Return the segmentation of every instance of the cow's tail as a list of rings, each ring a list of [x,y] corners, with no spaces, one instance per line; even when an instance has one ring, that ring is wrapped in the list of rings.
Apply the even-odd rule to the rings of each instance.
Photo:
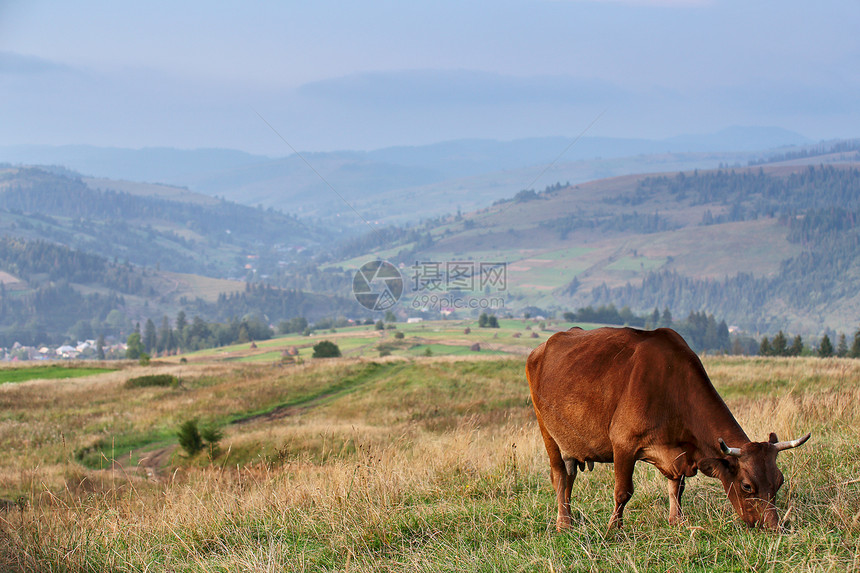
[[[543,359],[546,343],[543,343],[532,351],[529,356],[526,363],[526,376],[529,386],[534,406],[537,408],[537,395],[540,378],[540,373],[542,369]]]

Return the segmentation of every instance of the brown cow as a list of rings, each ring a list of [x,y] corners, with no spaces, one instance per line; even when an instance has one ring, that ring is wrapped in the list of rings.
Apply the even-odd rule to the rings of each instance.
[[[601,328],[590,332],[575,328],[555,334],[529,354],[526,371],[537,419],[547,449],[558,506],[557,529],[562,530],[571,526],[570,497],[577,470],[592,469],[595,462],[614,463],[615,483],[615,508],[608,527],[622,527],[623,509],[633,493],[633,470],[637,459],[654,465],[668,480],[670,524],[682,520],[681,503],[685,477],[695,476],[698,470],[721,481],[736,512],[747,525],[777,528],[779,519],[773,500],[784,479],[776,464],[777,452],[803,444],[810,436],[782,443],[772,432],[768,442],[751,442],[711,383],[697,355],[674,330],[663,328],[651,332],[625,328]]]

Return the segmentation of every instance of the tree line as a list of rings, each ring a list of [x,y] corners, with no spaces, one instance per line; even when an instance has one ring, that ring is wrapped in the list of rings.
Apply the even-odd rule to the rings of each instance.
[[[566,240],[572,231],[622,232],[626,233],[647,234],[668,231],[676,229],[680,226],[659,213],[648,214],[633,212],[598,217],[573,214],[551,220],[546,222],[545,228],[557,232],[561,240]]]
[[[747,163],[751,166],[787,161],[840,153],[841,154],[856,154],[860,149],[860,140],[850,140],[833,143],[824,143],[812,146],[796,151],[792,151],[770,155],[765,158],[755,160],[751,160]]]
[[[792,338],[781,330],[771,339],[766,336],[761,339],[758,353],[763,356],[777,356],[786,357],[815,355],[824,358],[834,356],[839,357],[860,358],[860,328],[854,333],[852,342],[849,347],[845,333],[838,334],[837,342],[835,347],[828,333],[824,333],[817,346],[805,345],[801,335],[797,335]]]
[[[234,317],[223,322],[207,321],[197,314],[189,321],[185,311],[180,311],[172,323],[167,315],[162,316],[159,326],[150,318],[146,320],[142,328],[138,322],[127,340],[126,358],[138,359],[142,356],[166,355],[270,339],[274,334],[274,330],[262,316],[255,314],[248,315],[240,319]],[[311,324],[304,316],[296,316],[279,322],[277,330],[281,334],[300,333],[306,336],[318,330],[326,330],[351,325],[345,318],[322,318]],[[394,313],[388,313],[385,320],[395,321]],[[368,318],[363,323],[367,325],[373,324],[373,320]],[[377,324],[378,328],[385,329],[381,319]]]
[[[274,323],[294,317],[305,317],[312,320],[334,315],[356,314],[358,310],[354,300],[334,295],[312,293],[296,289],[281,289],[265,283],[245,283],[244,290],[228,293],[221,293],[213,303],[199,298],[192,300],[183,298],[179,301],[187,311],[208,317],[213,320],[228,321],[231,317],[257,314]]]
[[[624,325],[649,329],[664,327],[670,327],[676,330],[695,352],[731,352],[732,342],[726,320],[717,321],[714,315],[699,311],[691,311],[685,320],[675,321],[668,307],[664,307],[662,313],[656,306],[650,314],[636,315],[626,306],[619,310],[614,304],[610,303],[596,308],[591,306],[583,307],[574,312],[568,311],[563,313],[563,318],[570,322],[584,322],[615,325]]]
[[[860,209],[860,170],[854,167],[811,166],[785,176],[766,174],[763,169],[753,170],[720,170],[708,172],[679,173],[673,176],[652,176],[642,179],[632,193],[609,200],[637,204],[657,194],[669,193],[675,200],[693,205],[715,204],[724,208],[720,215],[711,215],[709,223],[713,224],[736,221],[753,220],[763,217],[791,216],[811,210],[840,206],[850,210]]]
[[[179,311],[172,326],[168,317],[164,314],[158,328],[151,318],[147,319],[142,330],[139,322],[135,324],[134,331],[128,336],[126,358],[138,359],[145,354],[149,356],[172,354],[259,340],[266,340],[274,336],[270,326],[258,316],[250,316],[240,319],[234,318],[226,322],[208,322],[196,315],[189,323],[185,311]]]
[[[23,293],[10,290],[0,283],[0,346],[9,347],[18,342],[26,346],[36,346],[56,343],[66,339],[69,332],[76,331],[76,326],[86,325],[85,335],[97,331],[118,334],[125,320],[121,313],[118,322],[114,311],[125,306],[125,299],[116,293],[83,295],[66,282],[47,284]],[[83,336],[79,340],[91,337]]]

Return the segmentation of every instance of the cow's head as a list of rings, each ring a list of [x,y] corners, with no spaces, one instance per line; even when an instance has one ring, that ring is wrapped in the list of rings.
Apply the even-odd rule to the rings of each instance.
[[[739,448],[727,446],[720,437],[719,442],[720,448],[726,458],[707,458],[699,461],[698,467],[704,474],[720,480],[734,508],[743,521],[750,526],[763,526],[770,529],[778,529],[779,518],[775,504],[775,497],[784,480],[783,475],[776,464],[776,456],[780,451],[796,447],[805,443],[810,437],[810,433],[797,440],[779,442],[776,434],[771,433],[767,442],[750,442]]]

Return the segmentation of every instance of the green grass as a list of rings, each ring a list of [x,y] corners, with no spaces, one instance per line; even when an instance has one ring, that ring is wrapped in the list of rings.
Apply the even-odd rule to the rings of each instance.
[[[533,257],[533,258],[543,260],[566,260],[578,258],[591,253],[595,251],[595,249],[586,247],[570,247],[542,253]]]
[[[37,379],[61,379],[82,377],[100,374],[113,371],[113,368],[99,368],[47,365],[43,366],[16,368],[8,368],[0,369],[0,384],[20,382]]]
[[[662,267],[668,260],[664,258],[632,257],[623,257],[606,266],[604,269],[614,271],[622,271],[645,272]]]
[[[475,355],[501,355],[506,354],[503,352],[483,349],[479,351],[472,351],[469,346],[460,346],[440,344],[421,344],[413,347],[408,350],[408,354],[412,356],[425,356],[429,348],[431,356],[452,356]]]
[[[351,370],[347,376],[330,380],[328,384],[321,384],[316,387],[303,389],[289,394],[287,399],[279,403],[267,405],[263,408],[253,411],[235,413],[224,419],[226,423],[233,424],[257,417],[264,416],[280,409],[302,406],[312,402],[320,402],[324,400],[333,400],[355,390],[358,387],[369,382],[402,369],[403,364],[381,364],[374,362],[369,362]]]
[[[208,349],[185,355],[190,359],[217,359],[229,362],[248,363],[269,363],[280,362],[284,350],[292,346],[298,347],[300,357],[308,359],[312,356],[312,345],[322,340],[330,340],[338,345],[345,357],[375,358],[379,356],[379,344],[395,347],[390,349],[394,356],[416,356],[409,348],[424,341],[443,347],[430,349],[437,355],[451,355],[470,354],[468,350],[456,349],[466,340],[483,344],[490,343],[503,343],[526,347],[535,347],[541,340],[528,338],[524,326],[531,325],[536,329],[538,324],[523,320],[501,319],[501,329],[478,328],[476,319],[431,321],[410,324],[402,322],[395,324],[396,328],[384,330],[384,336],[372,326],[365,325],[337,328],[335,333],[320,331],[310,337],[293,334],[275,337],[269,340],[256,342],[257,350],[252,350],[248,342],[214,349]],[[399,331],[406,337],[399,341],[393,337]],[[511,336],[515,331],[523,335],[520,339]],[[463,331],[467,327],[471,328],[471,335],[465,335]],[[500,351],[484,351],[488,353],[506,354]]]
[[[283,355],[281,351],[272,351],[259,354],[255,354],[232,359],[238,362],[248,363],[265,362],[271,362],[280,361]]]
[[[67,383],[57,384],[52,395],[44,385],[8,387],[0,396],[0,408],[9,415],[0,421],[0,484],[5,499],[25,498],[26,509],[0,512],[0,570],[5,571],[489,571],[856,571],[860,552],[857,427],[860,422],[860,360],[705,358],[703,363],[734,414],[750,435],[762,439],[772,430],[787,439],[812,430],[814,439],[801,448],[780,454],[778,462],[787,480],[776,501],[782,515],[790,517],[784,534],[748,530],[738,523],[717,481],[701,476],[690,479],[684,497],[685,525],[668,525],[665,479],[650,466],[638,463],[623,531],[605,531],[612,509],[613,471],[610,463],[579,475],[573,487],[573,528],[562,534],[554,532],[555,508],[546,455],[534,418],[523,373],[524,358],[471,359],[464,356],[372,362],[359,360],[314,361],[299,368],[215,363],[183,365],[186,389],[148,388],[132,391],[105,385],[100,396],[117,414],[114,427],[106,420],[85,435],[74,433],[66,415],[77,410],[85,421],[103,416],[89,386],[70,394]],[[178,419],[226,416],[241,416],[244,423],[227,426],[220,456],[213,461],[175,457],[158,484],[128,473],[83,469],[75,459],[57,461],[45,440],[62,427],[71,449],[97,436],[115,448],[159,446],[158,436],[145,428],[174,428]],[[501,331],[522,330],[529,322],[504,320]]]
[[[102,438],[90,446],[79,448],[74,453],[75,460],[85,467],[91,469],[104,469],[109,467],[114,460],[118,460],[129,457],[128,466],[135,467],[138,457],[130,455],[136,451],[143,451],[176,443],[176,429],[170,428],[162,428],[157,430],[145,431],[136,431],[124,434],[118,434]]]

